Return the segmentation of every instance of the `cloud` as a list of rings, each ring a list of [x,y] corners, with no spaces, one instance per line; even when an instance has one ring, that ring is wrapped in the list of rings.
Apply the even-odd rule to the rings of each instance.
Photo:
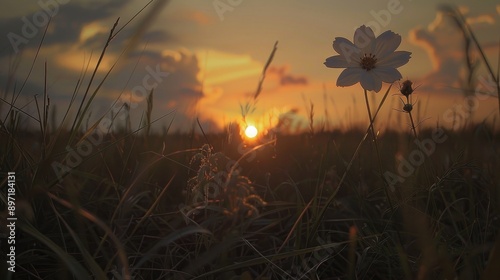
[[[309,81],[306,76],[301,76],[289,74],[289,69],[291,68],[287,65],[279,67],[273,66],[272,66],[268,69],[268,73],[273,76],[276,76],[279,81],[279,85],[281,86],[302,85],[308,85]]]
[[[0,41],[0,57],[15,53],[20,49],[37,49],[47,24],[49,25],[42,47],[50,47],[54,45],[73,45],[78,44],[79,49],[101,49],[109,36],[110,31],[116,19],[116,14],[132,0],[112,0],[104,2],[93,1],[84,3],[72,2],[47,10],[40,7],[37,11],[22,17],[0,19],[0,35],[12,39]],[[137,32],[134,26],[138,23],[136,19],[112,39],[116,42],[109,47],[118,52]],[[170,42],[174,40],[174,36],[166,30],[149,30],[141,36],[141,42],[156,43]],[[122,18],[114,32],[116,32],[127,22]],[[43,17],[47,19],[52,16],[50,23],[41,21]]]
[[[493,15],[481,15],[474,17],[469,17],[466,19],[467,23],[471,25],[476,24],[484,23],[489,24],[494,24],[495,22]]]
[[[144,87],[144,79],[150,84],[155,84],[154,95],[153,117],[157,118],[169,112],[175,112],[174,128],[185,130],[191,128],[194,120],[199,117],[201,125],[215,127],[214,122],[202,114],[198,109],[199,100],[205,96],[200,78],[199,60],[196,54],[184,50],[166,52],[157,47],[176,40],[167,30],[145,30],[139,41],[140,45],[128,53],[127,57],[119,57],[126,45],[136,33],[137,22],[133,21],[116,36],[110,43],[90,91],[94,90],[98,82],[104,81],[99,90],[93,103],[91,120],[95,120],[107,112],[117,99],[119,108],[126,102],[130,107],[132,119],[138,125],[146,107],[146,97],[151,90],[145,90],[146,94],[139,94],[137,88]],[[75,83],[80,83],[75,103],[79,104],[99,55],[109,35],[110,30],[120,9],[132,1],[112,0],[104,2],[69,2],[58,7],[58,11],[51,21],[39,55],[48,59],[48,82],[52,108],[61,107],[57,112],[65,112],[69,96],[75,89]],[[43,63],[37,61],[32,74],[22,94],[31,101],[34,94],[39,94],[43,84]],[[21,34],[24,22],[21,18],[0,19],[0,35],[6,36],[11,32]],[[31,38],[28,43],[20,46],[23,50],[23,56],[34,57],[45,26],[36,29],[37,35]],[[6,62],[14,50],[8,41],[3,40],[0,46],[0,61]],[[29,65],[22,62],[17,73],[27,73]],[[191,18],[203,23],[203,15],[194,13]],[[0,72],[0,82],[7,83],[6,73]],[[119,58],[119,64],[104,78],[106,73]],[[158,80],[145,77],[159,71]],[[122,18],[115,32],[127,22]],[[29,20],[43,9],[26,16]],[[147,42],[147,48],[143,49]]]
[[[143,37],[143,40],[149,43],[162,43],[169,42],[173,41],[173,36],[169,33],[163,30],[153,30],[145,33]]]
[[[434,21],[430,23],[427,27],[418,27],[410,30],[409,34],[410,42],[423,48],[427,53],[432,63],[432,71],[422,78],[424,82],[420,90],[441,90],[460,89],[466,68],[464,50],[465,48],[463,35],[461,31],[457,26],[455,21],[450,18],[447,14],[447,8],[443,8],[437,12]],[[494,28],[495,18],[491,15],[487,14],[474,16],[469,16],[468,8],[459,6],[459,10],[464,14],[465,19],[475,33],[479,33],[488,28]],[[498,44],[492,44],[492,42],[481,42],[485,50],[494,49],[498,50]],[[477,53],[475,57],[478,58]]]
[[[136,66],[137,71],[134,75],[133,81],[129,82],[130,86],[127,86],[126,94],[123,96],[124,100],[131,100],[129,97],[134,95],[133,89],[135,85],[142,85],[146,75],[150,74],[152,69],[164,73],[168,73],[168,76],[161,78],[157,86],[154,90],[154,116],[158,117],[168,112],[175,111],[175,119],[173,125],[173,129],[178,130],[183,130],[190,129],[198,116],[205,123],[213,128],[215,126],[213,121],[202,115],[202,111],[198,110],[198,104],[201,99],[205,97],[202,84],[199,78],[200,71],[198,58],[195,54],[185,50],[158,53],[153,51],[144,52],[140,58],[140,63]],[[145,106],[145,98],[142,99],[143,106]],[[151,78],[149,82],[155,82]],[[142,113],[142,109],[137,111]]]
[[[178,13],[174,16],[171,18],[174,20],[186,22],[193,22],[199,25],[207,25],[211,24],[215,22],[215,18],[201,11],[195,10],[185,10]]]
[[[17,36],[18,40],[11,39],[3,41],[0,46],[0,56],[3,56],[25,47],[32,48],[36,48],[47,25],[49,17],[52,17],[47,34],[44,40],[44,46],[49,46],[55,44],[61,44],[77,42],[84,26],[91,22],[102,20],[107,18],[126,5],[130,1],[115,0],[104,2],[94,2],[90,5],[85,5],[81,3],[71,2],[65,4],[61,4],[56,7],[47,7],[44,9],[41,5],[37,11],[19,18],[17,17],[0,19],[0,35],[7,37]],[[11,41],[15,42],[13,45]]]
[[[303,76],[297,76],[287,75],[282,77],[281,76],[280,83],[282,85],[307,85],[308,83],[308,79]]]

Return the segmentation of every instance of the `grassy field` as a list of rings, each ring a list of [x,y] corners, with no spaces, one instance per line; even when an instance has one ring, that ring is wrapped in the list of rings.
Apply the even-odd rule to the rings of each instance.
[[[488,265],[499,252],[493,250],[499,227],[500,178],[499,135],[484,125],[458,132],[446,131],[447,140],[437,145],[435,151],[387,196],[371,140],[365,140],[356,151],[365,133],[358,131],[295,135],[276,135],[272,142],[252,150],[252,145],[246,147],[246,157],[241,157],[243,140],[235,139],[229,144],[227,135],[151,135],[146,139],[136,134],[111,133],[60,180],[51,164],[70,153],[62,148],[68,139],[57,139],[55,134],[46,135],[48,147],[34,147],[43,135],[2,128],[1,158],[3,178],[2,186],[6,186],[6,171],[15,171],[17,228],[16,243],[16,279],[89,278],[120,278],[128,274],[134,279],[352,279],[456,279],[478,279],[488,267],[493,271],[499,268]],[[398,156],[408,156],[416,146],[410,134],[387,132],[377,138],[382,156],[383,170],[397,174]],[[431,135],[431,131],[422,131],[421,138]],[[6,191],[1,196],[6,201]]]
[[[51,124],[47,92],[35,103],[38,114],[30,116],[40,128],[28,129],[20,125],[25,116],[15,104],[7,102],[16,89],[6,92],[1,109],[5,118],[0,121],[1,242],[1,279],[495,279],[500,273],[500,134],[495,124],[465,122],[459,129],[411,127],[404,131],[385,130],[378,135],[372,126],[341,131],[314,130],[313,111],[309,131],[298,134],[272,132],[255,140],[240,136],[238,127],[216,134],[204,134],[194,125],[193,132],[185,134],[150,131],[153,94],[148,98],[143,129],[133,131],[128,121],[116,124],[114,129],[103,129],[100,120],[83,129],[96,92],[86,91],[80,104],[72,104],[73,110],[79,108],[73,120],[65,119],[65,125]],[[15,273],[9,272],[10,262],[15,262]],[[254,100],[259,96],[266,68]],[[374,118],[378,109],[373,106],[370,124]],[[274,49],[265,68],[271,63]],[[97,83],[91,79],[88,88]]]

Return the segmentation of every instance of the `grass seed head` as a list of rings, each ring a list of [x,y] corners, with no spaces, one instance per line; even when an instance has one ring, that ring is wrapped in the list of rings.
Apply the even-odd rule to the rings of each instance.
[[[409,80],[405,80],[400,88],[400,93],[407,97],[413,93],[414,89],[412,87],[413,83]]]
[[[413,105],[409,103],[405,104],[404,103],[403,109],[404,111],[410,113],[412,111],[413,107]]]

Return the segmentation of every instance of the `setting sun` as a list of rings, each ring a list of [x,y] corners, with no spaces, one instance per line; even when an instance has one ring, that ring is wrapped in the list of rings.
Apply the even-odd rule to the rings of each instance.
[[[258,132],[257,128],[254,126],[251,125],[249,126],[245,129],[245,133],[246,137],[251,138],[253,138],[257,136]]]

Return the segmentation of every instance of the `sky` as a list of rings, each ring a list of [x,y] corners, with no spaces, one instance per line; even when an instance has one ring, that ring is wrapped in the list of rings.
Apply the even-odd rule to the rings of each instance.
[[[133,127],[139,127],[147,109],[146,97],[153,88],[153,104],[152,119],[159,119],[153,126],[158,131],[170,126],[171,131],[188,131],[199,122],[206,132],[217,132],[233,122],[242,124],[241,108],[250,102],[253,108],[244,119],[247,124],[255,124],[261,131],[278,127],[287,132],[296,132],[308,127],[312,107],[316,129],[347,129],[368,124],[363,90],[359,84],[348,87],[336,87],[336,81],[342,70],[327,68],[323,63],[326,58],[337,54],[332,47],[333,38],[342,37],[352,40],[355,29],[363,25],[371,26],[377,36],[388,29],[402,36],[402,42],[398,49],[412,52],[410,63],[398,68],[404,79],[410,79],[417,87],[412,98],[415,116],[420,127],[440,125],[456,128],[467,119],[498,124],[499,107],[494,84],[476,50],[471,55],[477,64],[474,85],[482,95],[469,92],[467,101],[462,90],[467,76],[463,36],[453,21],[443,13],[442,7],[448,3],[430,0],[333,1],[329,0],[221,0],[199,1],[191,0],[151,1],[113,0],[104,1],[74,0],[3,1],[0,16],[0,71],[1,97],[10,103],[15,96],[17,107],[36,118],[35,94],[40,101],[45,86],[50,98],[50,109],[59,123],[76,91],[76,98],[65,125],[70,125],[87,88],[94,69],[114,23],[119,18],[115,33],[120,30],[111,40],[93,81],[86,101],[99,85],[87,120],[88,126],[98,119],[124,115],[123,104],[128,103]],[[500,4],[496,1],[479,1],[463,0],[451,2],[464,14],[493,68],[497,73],[500,38]],[[403,105],[398,94],[399,85],[395,82],[379,115],[377,124],[380,129],[408,129],[408,115],[401,111]],[[262,89],[255,103],[253,99],[264,67],[277,41],[277,49],[267,70]],[[372,107],[376,107],[389,85],[385,85],[380,93],[369,92]],[[2,100],[0,115],[3,119],[9,106]],[[33,118],[25,117],[23,124],[33,125]]]

